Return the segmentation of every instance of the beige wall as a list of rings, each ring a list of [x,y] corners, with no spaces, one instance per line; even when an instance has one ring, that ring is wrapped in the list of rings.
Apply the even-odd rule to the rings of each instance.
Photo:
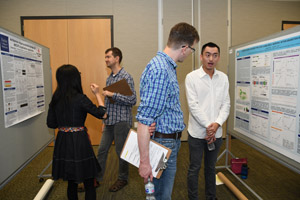
[[[134,78],[136,90],[139,91],[139,81],[141,74],[149,60],[155,55],[158,48],[157,19],[157,0],[81,0],[0,0],[0,26],[13,32],[21,34],[20,20],[20,16],[44,16],[87,15],[113,15],[114,19],[114,45],[120,48],[124,53],[123,65],[126,69]],[[281,20],[300,21],[300,1],[294,1],[251,0],[232,0],[232,45],[244,43],[281,31]],[[221,58],[218,68],[222,71],[227,72],[227,65],[228,61],[227,50],[227,0],[194,0],[194,24],[199,31],[201,36],[201,44],[211,41],[216,42],[221,48]],[[165,44],[170,28],[175,24],[182,21],[192,23],[192,0],[163,0],[164,22],[164,44]],[[191,55],[185,62],[179,64],[178,72],[178,76],[181,92],[181,99],[186,125],[188,118],[188,110],[185,96],[184,81],[186,74],[193,69],[193,58]],[[198,4],[200,1],[200,27],[198,27]],[[195,61],[198,68],[198,63],[199,51],[197,51]]]
[[[272,34],[281,31],[282,21],[300,21],[300,1],[292,1],[284,0],[286,1],[256,0],[232,0],[232,46],[255,40]]]

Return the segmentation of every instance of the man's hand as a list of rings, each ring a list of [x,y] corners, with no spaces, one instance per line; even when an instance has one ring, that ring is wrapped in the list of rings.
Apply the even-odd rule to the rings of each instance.
[[[216,140],[215,136],[209,137],[206,136],[205,139],[206,139],[208,144],[210,144],[216,141]]]
[[[214,122],[215,123],[212,123],[208,126],[206,130],[206,134],[207,134],[205,138],[208,142],[209,144],[215,141],[216,140],[215,136],[216,132],[220,125],[218,123]]]
[[[156,124],[154,121],[149,127],[149,132],[151,136],[155,133],[156,128]]]
[[[144,183],[147,183],[148,181],[149,176],[151,181],[153,180],[152,169],[150,163],[149,164],[145,164],[141,162],[140,163],[139,170],[139,174],[143,179],[144,177]]]
[[[140,155],[140,159],[139,172],[140,176],[143,178],[145,183],[147,182],[149,177],[150,177],[151,181],[153,179],[152,170],[152,168],[150,164],[149,150],[150,136],[149,130],[149,126],[146,125],[139,122],[138,125],[137,129],[138,143]]]
[[[115,94],[114,93],[106,90],[107,91],[104,91],[103,90],[102,95],[106,97],[107,95],[107,97],[111,97]]]

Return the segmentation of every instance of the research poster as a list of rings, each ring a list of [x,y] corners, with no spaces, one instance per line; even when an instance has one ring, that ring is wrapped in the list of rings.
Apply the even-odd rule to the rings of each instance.
[[[236,49],[235,54],[235,62],[236,66],[235,73],[235,88],[234,129],[254,140],[300,163],[300,83],[299,79],[300,67],[300,32],[295,33]]]
[[[41,47],[25,41],[16,37],[10,36],[0,31],[0,38],[1,52],[0,59],[2,90],[3,95],[5,128],[9,127],[25,120],[41,113],[45,111],[45,102],[44,81],[43,72],[42,51]]]

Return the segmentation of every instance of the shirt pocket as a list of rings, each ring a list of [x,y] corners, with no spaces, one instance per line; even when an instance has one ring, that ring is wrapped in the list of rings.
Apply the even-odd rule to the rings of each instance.
[[[216,87],[216,101],[218,102],[222,102],[223,101],[224,91],[225,93],[224,87],[223,87],[219,85],[219,86]]]
[[[168,91],[168,97],[170,98],[179,97],[179,86],[177,81],[175,81],[171,80],[170,85]]]

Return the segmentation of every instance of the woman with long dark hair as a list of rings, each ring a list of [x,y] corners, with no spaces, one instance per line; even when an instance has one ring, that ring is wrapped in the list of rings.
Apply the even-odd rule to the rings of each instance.
[[[96,191],[94,185],[94,179],[100,170],[100,167],[95,156],[84,124],[88,113],[100,119],[106,118],[107,116],[105,107],[100,95],[98,85],[94,84],[91,84],[91,89],[97,99],[99,106],[94,105],[90,99],[85,95],[83,93],[80,73],[76,67],[72,65],[63,65],[56,70],[57,87],[50,102],[47,119],[47,126],[54,129],[58,127],[58,133],[55,142],[52,167],[52,175],[54,180],[62,179],[68,181],[67,195],[69,199],[78,199],[77,188],[78,183],[83,182],[85,187],[85,199],[96,199]]]

